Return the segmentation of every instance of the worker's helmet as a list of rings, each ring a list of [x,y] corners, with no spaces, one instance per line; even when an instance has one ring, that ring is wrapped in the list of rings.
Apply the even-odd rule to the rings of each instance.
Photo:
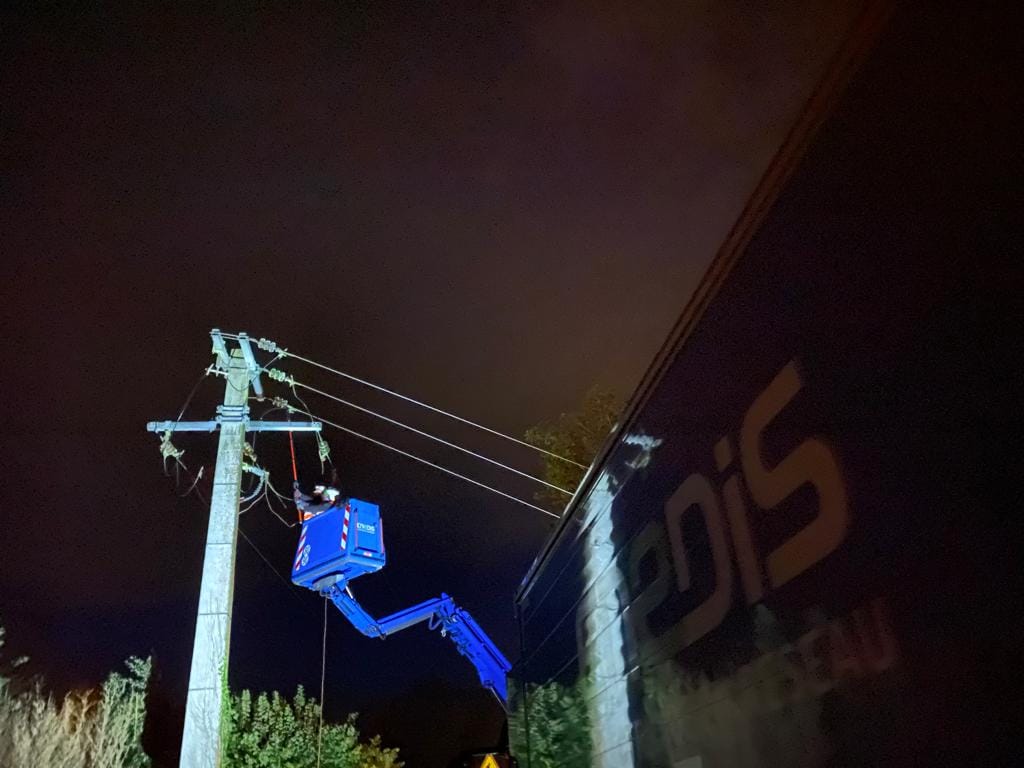
[[[322,492],[322,497],[328,501],[333,502],[339,497],[340,493],[338,489],[331,487],[325,487]]]
[[[323,495],[327,487],[325,483],[316,483],[313,488],[313,493],[317,495]]]

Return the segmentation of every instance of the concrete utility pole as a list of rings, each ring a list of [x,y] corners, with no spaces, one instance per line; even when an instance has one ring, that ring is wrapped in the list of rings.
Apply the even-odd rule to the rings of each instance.
[[[221,745],[221,722],[224,712],[229,649],[242,463],[246,424],[240,420],[221,423],[217,460],[214,477],[192,661],[188,689],[180,765],[184,768],[215,767],[220,763]],[[241,349],[234,349],[228,365],[223,409],[247,407],[250,373]]]
[[[228,352],[223,335],[217,329],[210,331],[217,360],[213,369],[227,377],[224,400],[215,420],[203,422],[151,422],[146,426],[149,431],[163,434],[166,442],[174,431],[220,431],[218,454],[215,471],[188,693],[180,763],[181,768],[216,768],[220,765],[229,650],[240,493],[246,431],[321,431],[320,422],[269,422],[249,420],[247,404],[250,384],[261,398],[263,393],[259,377],[261,370],[254,357],[249,338],[244,334],[237,334],[238,347]]]

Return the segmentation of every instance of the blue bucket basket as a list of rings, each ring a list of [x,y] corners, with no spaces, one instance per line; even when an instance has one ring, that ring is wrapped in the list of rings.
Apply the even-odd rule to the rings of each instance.
[[[347,582],[362,575],[380,570],[386,562],[380,511],[378,505],[351,498],[344,505],[330,509],[303,524],[290,578],[297,585],[313,589],[317,583],[335,575]]]

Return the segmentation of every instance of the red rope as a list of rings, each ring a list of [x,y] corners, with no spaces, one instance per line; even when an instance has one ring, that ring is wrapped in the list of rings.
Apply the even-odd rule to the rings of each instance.
[[[293,433],[289,430],[289,438],[293,475],[293,479],[296,484],[298,483],[297,468],[296,456],[293,437]],[[298,520],[301,525],[302,519],[302,515],[301,511],[297,509]]]
[[[293,481],[298,482],[297,470],[296,455],[294,446],[293,433],[289,430],[289,437],[293,475]]]

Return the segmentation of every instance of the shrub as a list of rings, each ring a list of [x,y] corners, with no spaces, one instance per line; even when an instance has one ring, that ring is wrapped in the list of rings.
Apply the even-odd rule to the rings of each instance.
[[[7,768],[18,766],[46,766],[50,768],[144,768],[151,762],[140,745],[145,716],[145,694],[151,670],[151,661],[131,658],[126,663],[128,674],[112,673],[99,690],[69,692],[60,703],[44,692],[41,681],[22,690],[17,687],[14,675],[24,659],[0,667],[0,766]],[[3,646],[4,631],[0,627],[0,652]]]

